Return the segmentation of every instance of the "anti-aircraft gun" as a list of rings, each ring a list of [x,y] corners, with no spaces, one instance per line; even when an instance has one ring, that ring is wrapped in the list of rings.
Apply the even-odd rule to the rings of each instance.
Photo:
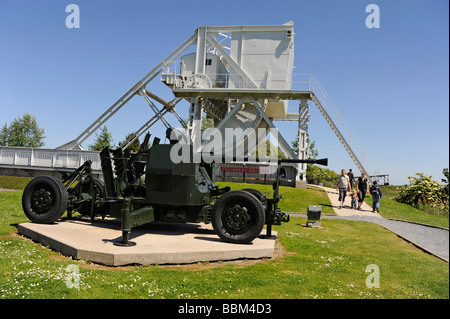
[[[228,187],[220,188],[214,182],[213,163],[198,162],[174,164],[169,154],[176,143],[160,144],[156,137],[150,147],[148,133],[139,151],[135,153],[123,148],[112,150],[107,147],[100,153],[103,181],[93,177],[91,163],[87,161],[71,174],[64,175],[59,179],[53,176],[37,176],[24,189],[22,200],[23,211],[32,222],[41,223],[52,223],[61,218],[66,211],[69,220],[75,212],[93,219],[97,216],[104,217],[121,218],[122,238],[115,245],[130,246],[135,244],[129,240],[129,234],[133,227],[153,222],[197,222],[212,223],[213,229],[222,240],[234,243],[249,243],[259,236],[266,224],[267,236],[271,236],[272,225],[278,225],[289,220],[289,216],[279,210],[278,203],[281,198],[279,191],[280,180],[286,175],[281,163],[315,163],[327,166],[327,159],[313,160],[279,159],[277,163],[276,180],[273,186],[273,198],[267,198],[261,191],[254,189],[232,190]],[[190,145],[189,151],[192,155],[193,149]],[[244,159],[255,161],[259,159]]]

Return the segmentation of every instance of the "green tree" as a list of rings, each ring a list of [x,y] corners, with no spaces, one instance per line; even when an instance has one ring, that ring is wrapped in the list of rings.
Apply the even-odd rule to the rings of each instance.
[[[306,173],[307,179],[309,183],[316,184],[327,182],[334,184],[337,179],[340,175],[331,170],[318,166],[312,164],[308,164],[307,166]]]
[[[11,146],[34,147],[42,147],[46,143],[42,142],[45,137],[44,133],[44,129],[39,127],[37,123],[36,118],[28,113],[27,113],[21,117],[18,117],[11,122],[9,126],[5,123],[5,125],[1,128],[0,133],[0,146]]]
[[[266,157],[269,157],[270,155],[277,154],[277,157],[280,159],[284,159],[288,158],[286,156],[279,146],[278,147],[276,146],[268,140],[267,139],[265,140],[266,144]],[[260,148],[257,148],[255,153],[255,157],[259,157],[259,149],[263,150],[263,147],[258,147]]]
[[[127,148],[129,149],[135,151],[133,152],[138,152],[140,148],[140,142],[138,138],[136,138],[131,145]],[[135,133],[129,133],[131,134],[127,134],[124,141],[118,143],[120,144],[118,145],[125,146],[127,140],[130,139],[135,136]]]
[[[445,177],[445,179],[441,179],[441,181],[445,184],[444,189],[444,191],[448,198],[449,194],[449,179],[450,181],[449,174],[449,170],[448,168],[444,168],[442,173]]]
[[[88,146],[90,150],[94,150],[99,151],[103,150],[106,147],[114,148],[116,146],[111,143],[113,142],[112,135],[108,130],[106,126],[106,125],[101,128],[101,131],[99,135],[97,132],[95,133],[96,139],[95,138],[94,144]]]
[[[313,184],[317,184],[325,182],[333,182],[337,179],[339,175],[333,171],[313,164],[307,164],[306,174],[308,182]],[[306,133],[306,141],[309,148],[309,159],[317,159],[318,155],[318,150],[317,152],[315,141],[311,141],[308,133]],[[298,133],[294,141],[291,142],[293,150],[298,155]]]
[[[201,126],[201,130],[205,130],[209,128],[214,128],[214,121],[213,119],[206,116],[206,114],[204,114],[202,118]],[[190,123],[189,122],[189,118],[185,118],[183,119],[186,124]]]
[[[308,133],[306,133],[307,138],[306,140],[307,144],[309,147],[309,151],[310,155],[309,158],[312,159],[316,159],[318,155],[318,151],[316,149],[315,141],[311,141]],[[295,153],[298,154],[298,132],[295,140],[291,142],[292,148]]]
[[[207,118],[206,116],[202,118],[201,130],[204,130],[210,128],[214,128],[214,120],[211,118]]]

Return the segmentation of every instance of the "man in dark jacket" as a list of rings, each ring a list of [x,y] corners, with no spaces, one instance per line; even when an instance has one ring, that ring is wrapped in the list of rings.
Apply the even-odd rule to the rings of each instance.
[[[370,188],[370,192],[372,196],[373,203],[372,207],[374,213],[376,209],[376,211],[379,212],[380,203],[380,199],[383,197],[381,189],[378,185],[377,181],[374,181],[372,186]]]
[[[351,168],[350,170],[349,168],[349,171],[347,175],[348,176],[351,187],[352,188],[353,188],[354,180],[354,175]]]

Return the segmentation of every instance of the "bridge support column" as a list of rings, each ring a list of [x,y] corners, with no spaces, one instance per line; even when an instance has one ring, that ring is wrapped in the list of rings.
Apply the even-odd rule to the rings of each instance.
[[[307,139],[308,124],[310,120],[309,108],[307,99],[300,100],[299,109],[298,132],[298,153],[297,158],[302,160],[309,158],[309,150],[308,146]],[[306,188],[307,183],[306,178],[306,173],[307,163],[301,163],[297,165],[297,172],[295,184],[297,188]]]

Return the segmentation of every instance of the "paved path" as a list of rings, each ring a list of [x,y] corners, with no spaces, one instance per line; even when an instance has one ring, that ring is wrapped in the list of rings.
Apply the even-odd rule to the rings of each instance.
[[[391,231],[422,249],[438,257],[449,263],[449,230],[444,228],[436,227],[410,222],[396,220],[383,218],[380,214],[372,212],[372,208],[364,202],[361,210],[350,209],[350,198],[347,196],[344,203],[347,207],[343,208],[339,208],[340,204],[338,200],[338,193],[335,189],[324,187],[320,187],[327,193],[329,197],[334,210],[337,216],[322,215],[322,218],[333,218],[353,220],[364,221],[378,224]]]
[[[373,213],[371,207],[367,203],[363,202],[360,210],[350,208],[351,206],[351,197],[347,195],[344,202],[344,208],[340,208],[340,203],[338,199],[339,194],[337,190],[335,189],[322,186],[317,186],[319,188],[323,189],[327,193],[333,207],[335,213],[339,216],[366,216],[382,218],[382,216],[378,213]]]
[[[14,189],[1,188],[0,186],[0,191],[18,191]]]

